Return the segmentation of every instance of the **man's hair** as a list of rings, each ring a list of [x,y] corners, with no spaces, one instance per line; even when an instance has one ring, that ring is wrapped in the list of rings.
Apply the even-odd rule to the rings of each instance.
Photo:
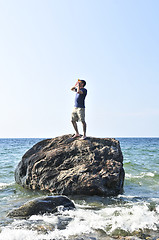
[[[79,80],[83,83],[83,88],[86,84],[86,81],[84,80]]]

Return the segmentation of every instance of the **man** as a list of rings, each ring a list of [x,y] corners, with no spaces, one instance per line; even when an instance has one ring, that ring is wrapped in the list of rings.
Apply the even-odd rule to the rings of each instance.
[[[86,82],[87,81],[78,79],[78,80],[74,87],[71,88],[72,91],[76,92],[75,100],[75,104],[74,109],[72,113],[72,123],[75,130],[75,136],[74,134],[73,138],[79,137],[80,135],[78,130],[77,123],[79,121],[81,121],[83,126],[83,136],[81,138],[82,140],[86,139],[86,130],[85,113],[85,98],[87,94],[87,89],[84,88],[86,84]]]

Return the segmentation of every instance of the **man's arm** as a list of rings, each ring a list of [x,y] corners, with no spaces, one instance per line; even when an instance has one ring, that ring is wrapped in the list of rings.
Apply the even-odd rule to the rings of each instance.
[[[71,90],[76,92],[80,94],[83,94],[83,92],[84,91],[80,90],[80,86],[79,82],[77,82],[74,87],[71,88]]]
[[[74,87],[71,88],[72,91],[77,92],[77,89],[78,81],[77,81]]]
[[[77,87],[77,93],[82,94],[83,94],[83,91],[79,89],[81,88]]]
[[[72,87],[71,90],[76,92],[76,87]]]

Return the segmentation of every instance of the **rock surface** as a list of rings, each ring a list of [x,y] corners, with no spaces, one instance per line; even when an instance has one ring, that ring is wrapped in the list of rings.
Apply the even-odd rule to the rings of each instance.
[[[65,196],[47,196],[49,197],[38,198],[31,201],[29,201],[20,207],[16,209],[14,209],[10,212],[9,212],[7,216],[10,217],[20,217],[24,218],[33,215],[48,213],[54,213],[58,211],[58,207],[63,205],[64,209],[71,209],[75,208],[75,206],[73,202],[68,198]]]
[[[35,145],[28,151],[25,154],[15,170],[15,178],[16,182],[26,188],[44,190],[48,190],[54,194],[75,195],[89,195],[112,196],[118,195],[118,194],[123,192],[124,177],[125,173],[123,167],[123,156],[121,150],[119,141],[111,138],[97,138],[89,137],[85,140],[76,139],[72,139],[70,134],[51,139],[47,139],[40,142]]]

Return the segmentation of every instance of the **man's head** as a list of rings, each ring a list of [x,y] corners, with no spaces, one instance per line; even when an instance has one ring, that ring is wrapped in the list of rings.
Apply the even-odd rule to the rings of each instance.
[[[81,86],[84,87],[86,85],[86,81],[84,80],[77,79],[79,80],[77,81],[79,81]]]

